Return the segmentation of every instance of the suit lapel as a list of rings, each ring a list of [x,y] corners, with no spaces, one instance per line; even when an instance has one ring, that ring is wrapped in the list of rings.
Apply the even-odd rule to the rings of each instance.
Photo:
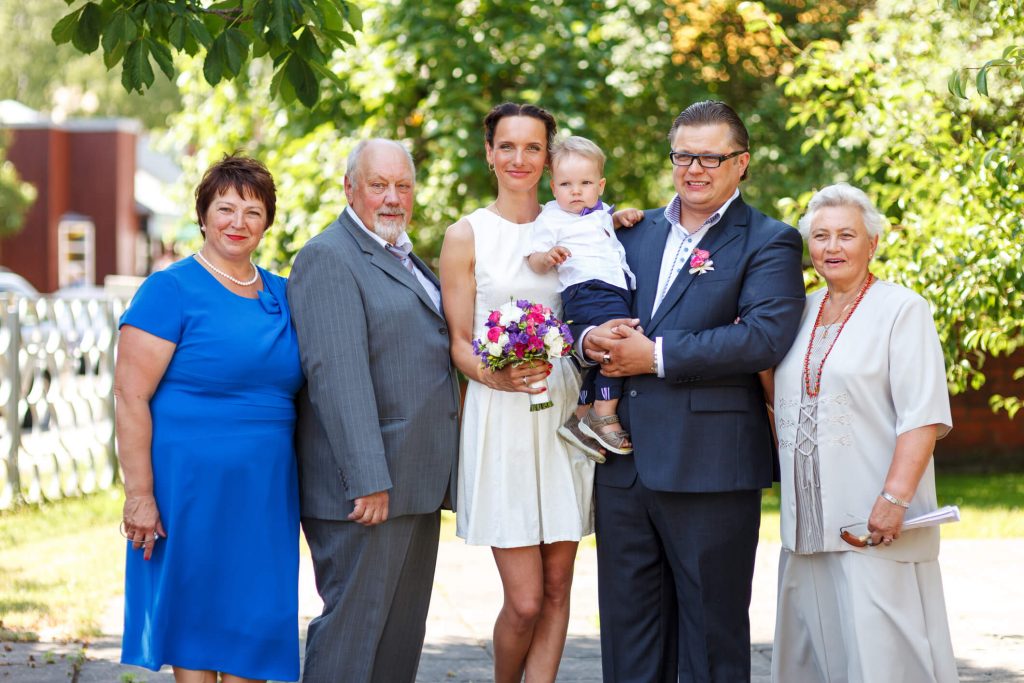
[[[657,215],[649,229],[642,233],[640,247],[637,251],[637,259],[635,273],[653,273],[653,278],[638,277],[635,297],[638,317],[641,325],[645,330],[649,327],[654,301],[657,293],[658,279],[660,272],[662,257],[670,227],[668,221],[664,217],[663,210],[659,210]]]
[[[708,251],[712,260],[723,247],[739,236],[748,223],[748,209],[739,197],[734,200],[721,220],[709,229],[708,233],[696,247]],[[699,274],[689,274],[689,266],[684,266],[676,277],[647,327],[645,329],[649,334],[655,330],[669,311],[676,305]],[[660,276],[660,261],[657,272]]]
[[[416,277],[403,266],[400,260],[390,254],[364,230],[352,220],[347,211],[339,217],[339,222],[352,236],[363,250],[369,257],[372,264],[381,270],[397,282],[413,291],[434,314],[440,316],[440,313]],[[417,267],[427,274],[428,279],[438,284],[436,278],[430,270],[414,253],[412,257]]]

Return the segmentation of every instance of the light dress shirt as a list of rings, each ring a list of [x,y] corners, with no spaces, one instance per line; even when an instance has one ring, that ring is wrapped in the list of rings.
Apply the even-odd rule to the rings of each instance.
[[[635,278],[627,263],[624,249],[616,237],[611,216],[602,204],[600,209],[583,215],[573,213],[560,208],[556,201],[549,201],[534,222],[533,235],[528,253],[546,252],[557,245],[568,248],[572,255],[557,268],[561,289],[590,280],[599,280],[622,289],[635,290]]]
[[[417,279],[433,303],[437,311],[441,313],[441,294],[438,288],[421,270],[414,261],[412,261]],[[346,211],[355,223],[385,249],[388,242],[371,230],[366,227],[351,207],[346,207]],[[404,229],[396,240],[395,247],[407,255],[411,255],[413,247],[412,243]]]
[[[652,310],[652,316],[657,310],[662,300],[681,271],[688,268],[688,260],[710,228],[719,222],[733,201],[740,196],[738,188],[727,201],[706,219],[698,229],[691,233],[681,224],[681,198],[677,194],[665,209],[664,215],[671,227],[665,245],[654,304]],[[655,337],[655,363],[658,377],[665,378],[662,349],[662,337]]]

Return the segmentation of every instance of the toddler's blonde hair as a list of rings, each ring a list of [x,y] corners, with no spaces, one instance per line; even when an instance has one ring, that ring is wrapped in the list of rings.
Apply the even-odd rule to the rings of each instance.
[[[568,136],[557,141],[551,149],[551,164],[553,169],[563,157],[575,155],[592,161],[598,165],[599,174],[603,176],[606,157],[600,147],[590,140],[580,136]]]

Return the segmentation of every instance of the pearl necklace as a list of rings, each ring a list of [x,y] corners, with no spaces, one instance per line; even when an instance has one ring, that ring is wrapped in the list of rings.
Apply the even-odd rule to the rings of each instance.
[[[873,274],[869,273],[862,287],[841,324],[819,364],[813,388],[811,384],[810,369],[810,359],[814,343],[814,332],[821,324],[825,305],[829,298],[829,292],[824,295],[812,329],[803,365],[803,372],[804,386],[808,397],[817,397],[820,391],[821,377],[824,364],[835,345],[845,325],[851,317],[875,279]]]
[[[215,273],[235,284],[243,287],[250,286],[256,283],[259,278],[259,272],[256,266],[250,260],[249,264],[253,269],[254,273],[251,279],[244,281],[235,278],[216,267],[202,254],[202,249],[194,253],[201,261]]]

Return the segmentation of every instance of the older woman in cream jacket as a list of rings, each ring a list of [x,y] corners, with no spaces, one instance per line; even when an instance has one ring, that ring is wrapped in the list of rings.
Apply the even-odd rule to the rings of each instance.
[[[814,196],[800,225],[815,269],[825,278],[826,288],[809,296],[797,340],[775,373],[775,409],[782,475],[782,556],[780,560],[779,598],[772,667],[774,681],[871,683],[877,681],[949,682],[957,679],[938,566],[939,531],[934,527],[901,532],[903,520],[936,508],[932,453],[935,442],[951,429],[951,420],[942,354],[928,302],[904,287],[876,279],[868,270],[885,220],[862,191],[844,184],[825,188]]]

